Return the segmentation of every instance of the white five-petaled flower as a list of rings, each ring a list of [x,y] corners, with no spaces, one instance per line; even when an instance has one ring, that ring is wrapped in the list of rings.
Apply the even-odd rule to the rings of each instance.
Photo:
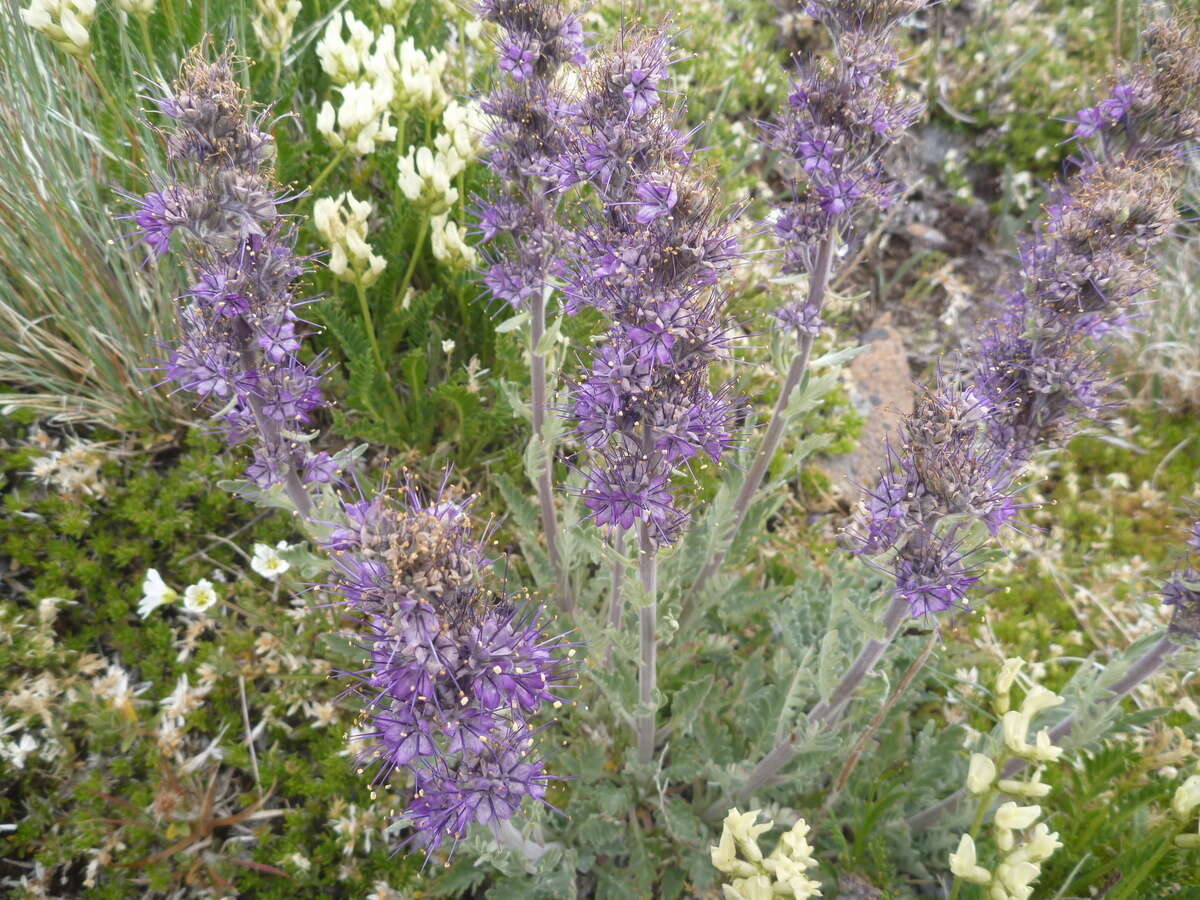
[[[137,609],[139,616],[144,619],[160,606],[174,602],[178,598],[178,594],[164,582],[157,569],[151,568],[146,573],[142,586],[143,595]]]
[[[185,589],[183,597],[183,608],[190,613],[202,614],[218,602],[218,598],[211,582],[207,579],[203,579]]]
[[[280,551],[287,551],[292,547],[285,542],[281,541],[274,548],[262,543],[256,543],[253,548],[253,556],[251,560],[251,568],[261,576],[273,581],[290,569],[290,563],[280,555]]]

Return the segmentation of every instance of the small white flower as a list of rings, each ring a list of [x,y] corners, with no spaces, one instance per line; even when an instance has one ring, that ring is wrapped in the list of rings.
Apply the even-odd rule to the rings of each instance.
[[[152,568],[147,571],[142,586],[143,595],[137,609],[139,616],[144,619],[160,606],[171,603],[178,598],[178,594],[165,583],[157,570]]]
[[[21,736],[19,741],[10,742],[0,745],[0,756],[6,757],[16,769],[23,769],[28,756],[36,750],[39,745],[32,735],[27,732]]]
[[[443,352],[447,355],[451,355],[456,347],[456,342],[450,338],[442,341],[441,347]]]
[[[218,602],[218,598],[211,582],[206,579],[202,579],[196,583],[186,588],[183,597],[183,608],[190,613],[202,614]]]
[[[284,543],[281,548],[273,548],[263,543],[256,543],[253,548],[253,556],[251,560],[251,567],[256,573],[269,580],[274,580],[285,573],[290,569],[290,563],[279,554],[279,549],[291,549]]]

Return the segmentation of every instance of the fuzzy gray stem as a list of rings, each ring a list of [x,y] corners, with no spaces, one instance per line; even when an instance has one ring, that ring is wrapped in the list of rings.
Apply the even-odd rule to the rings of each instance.
[[[546,541],[548,558],[560,590],[562,609],[568,613],[573,612],[575,604],[568,577],[561,560],[558,545],[558,523],[553,497],[552,474],[551,470],[553,454],[544,436],[545,424],[547,383],[545,357],[538,353],[537,349],[545,332],[546,320],[546,298],[544,292],[535,292],[531,305],[531,339],[532,427],[535,440],[540,450],[544,451],[536,483],[543,529]]]
[[[868,641],[827,700],[820,701],[807,715],[808,727],[833,721],[838,717],[860,684],[872,670],[896,636],[908,607],[902,598],[894,597],[884,615],[885,638]],[[734,806],[741,806],[761,788],[767,784],[794,758],[799,731],[794,730],[778,742],[758,764],[735,794]],[[719,810],[724,807],[719,803],[712,808]]]
[[[1179,647],[1165,635],[1133,664],[1125,675],[1108,689],[1113,693],[1104,701],[1109,704],[1117,703],[1162,667],[1166,660]],[[911,829],[926,829],[937,823],[943,816],[953,813],[967,796],[965,789],[960,789],[938,803],[909,817],[906,821]],[[1076,723],[1076,716],[1072,713],[1050,730],[1051,743],[1057,744],[1071,733]],[[1011,758],[1003,768],[1000,778],[1011,778],[1030,764],[1025,759]]]
[[[613,561],[611,579],[611,584],[607,622],[614,633],[619,632],[622,624],[624,603],[622,596],[622,587],[626,567],[623,561],[618,558]],[[619,531],[614,539],[614,549],[619,555],[624,549],[624,537]],[[606,668],[611,668],[613,653],[611,640],[606,648],[605,661]]]
[[[784,435],[787,422],[786,413],[793,393],[800,383],[807,369],[814,340],[814,335],[806,333],[800,336],[797,348],[773,410],[769,425],[750,468],[743,480],[733,506],[733,518],[722,537],[719,547],[703,566],[690,591],[685,595],[681,617],[682,621],[690,621],[693,605],[701,595],[707,583],[719,570],[740,530]],[[818,310],[822,307],[828,287],[830,266],[835,239],[832,233],[824,239],[819,248],[817,261],[811,274],[807,305]]]
[[[895,595],[882,618],[886,636],[880,640],[869,640],[864,646],[828,699],[820,702],[811,710],[807,718],[809,725],[834,723],[839,719],[847,704],[863,680],[874,668],[894,639],[908,611],[905,599]]]
[[[311,498],[294,466],[290,465],[282,480],[285,491],[301,517],[307,520],[312,518],[312,503]],[[261,401],[250,392],[248,399],[258,428],[266,443],[272,444],[279,440],[279,426],[263,414]],[[249,372],[257,368],[258,362],[251,349],[242,349],[240,356],[240,360],[245,371]]]
[[[657,650],[656,639],[657,553],[650,536],[649,526],[643,522],[639,524],[639,572],[644,593],[644,605],[639,608],[640,651],[639,668],[639,704],[648,708],[654,701],[656,690],[656,664]],[[653,759],[656,714],[652,711],[637,716],[636,725],[639,763],[648,764]]]

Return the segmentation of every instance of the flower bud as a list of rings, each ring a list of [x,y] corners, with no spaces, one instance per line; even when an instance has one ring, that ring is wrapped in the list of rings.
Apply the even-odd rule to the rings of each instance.
[[[995,686],[996,696],[994,704],[996,712],[1000,714],[1007,713],[1009,706],[1009,693],[1018,673],[1024,664],[1023,659],[1013,657],[1005,660],[997,677]]]
[[[1041,799],[1047,796],[1051,790],[1051,786],[1036,780],[1028,782],[1004,779],[997,782],[997,786],[1004,794],[1032,799]]]

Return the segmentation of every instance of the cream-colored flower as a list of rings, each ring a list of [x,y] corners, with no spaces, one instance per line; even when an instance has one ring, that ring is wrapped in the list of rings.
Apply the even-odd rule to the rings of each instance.
[[[1033,758],[1040,762],[1050,762],[1057,761],[1063,753],[1063,749],[1052,744],[1049,729],[1043,728],[1038,733],[1034,745],[1031,750]]]
[[[313,219],[318,231],[330,247],[329,269],[339,279],[368,286],[376,282],[386,266],[385,260],[376,254],[367,242],[369,218],[375,209],[369,201],[360,201],[347,191],[338,198],[330,197],[321,198],[314,203]]]
[[[1062,704],[1065,699],[1040,685],[1034,684],[1026,694],[1022,702],[1020,710],[1022,714],[1031,719],[1043,710]]]
[[[256,14],[252,23],[257,40],[264,51],[276,58],[281,57],[291,44],[295,23],[302,8],[301,0],[256,0]]]
[[[1185,820],[1189,819],[1193,812],[1200,804],[1200,775],[1191,775],[1176,789],[1172,801],[1172,809],[1179,818]]]
[[[982,753],[973,753],[970,760],[966,783],[968,788],[972,793],[981,794],[989,790],[996,776],[996,766],[992,759]]]
[[[1029,718],[1018,711],[1010,710],[1002,716],[1002,725],[1005,744],[1013,754],[1023,756],[1027,755],[1030,749],[1027,740],[1029,725]]]
[[[1010,801],[1000,805],[996,811],[994,821],[997,827],[1015,830],[1021,830],[1033,824],[1041,814],[1041,807],[1036,805],[1020,806],[1014,802]]]
[[[949,863],[951,871],[956,877],[975,884],[988,884],[991,880],[991,872],[977,864],[976,849],[974,842],[969,834],[962,834],[957,850],[949,856]]]
[[[465,268],[476,268],[479,264],[479,257],[474,247],[466,243],[463,232],[455,222],[450,221],[448,213],[432,217],[430,235],[433,254],[436,259],[456,267]]]
[[[410,147],[408,154],[398,160],[398,183],[402,192],[409,201],[425,208],[432,216],[446,213],[459,197],[458,191],[453,185],[452,180],[462,168],[462,160],[452,148],[448,155],[436,154],[428,147]]]
[[[1003,779],[997,782],[997,786],[1002,793],[1029,799],[1041,799],[1047,796],[1051,790],[1051,786],[1040,781],[1040,772],[1035,775],[1033,780],[1026,782],[1013,779]]]
[[[394,95],[391,85],[385,81],[358,80],[348,83],[338,88],[342,99],[336,110],[331,102],[325,100],[317,116],[317,129],[334,148],[361,156],[371,153],[377,146],[394,142],[399,132],[391,122],[388,108]]]
[[[31,0],[30,6],[20,10],[21,17],[27,26],[40,32],[67,53],[79,57],[87,56],[90,46],[90,28],[95,16],[95,0]]]
[[[323,69],[337,85],[345,85],[358,79],[364,70],[375,37],[368,25],[358,20],[350,11],[333,15],[327,23],[323,37],[316,43],[316,52]],[[348,39],[342,37],[343,25],[348,32]]]

